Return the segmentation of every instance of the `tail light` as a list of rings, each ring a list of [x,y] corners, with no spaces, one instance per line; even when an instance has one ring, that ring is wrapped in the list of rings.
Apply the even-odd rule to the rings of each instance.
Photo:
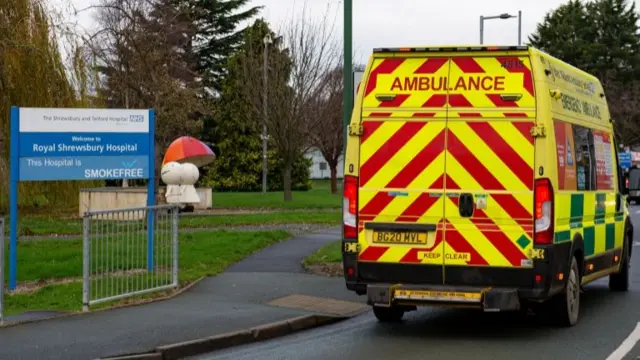
[[[545,179],[537,179],[535,182],[534,198],[535,218],[535,224],[534,243],[541,245],[553,243],[554,233],[554,219],[553,215],[554,203],[554,199],[553,188],[549,179],[543,178]]]
[[[355,239],[357,236],[357,221],[358,195],[358,177],[350,176],[344,176],[343,214],[343,221],[344,237]]]

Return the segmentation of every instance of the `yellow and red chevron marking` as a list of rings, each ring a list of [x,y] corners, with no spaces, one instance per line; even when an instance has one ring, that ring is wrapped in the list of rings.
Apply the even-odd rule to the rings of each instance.
[[[445,242],[457,253],[466,253],[470,254],[470,259],[466,261],[466,265],[481,266],[491,265],[478,249],[475,248],[465,236],[461,233],[447,220],[445,231]]]
[[[493,217],[501,220],[508,219],[510,224],[517,224],[522,232],[532,239],[533,235],[534,223],[531,212],[520,202],[516,199],[521,195],[516,196],[509,194],[494,193],[489,195],[490,199],[498,206],[493,209],[492,214],[499,213]],[[478,229],[483,229],[496,230],[496,222],[483,210],[479,209],[475,209],[473,214],[472,221]],[[447,190],[461,190],[460,186],[450,177],[447,177]],[[454,205],[448,210],[451,212],[458,212],[458,198],[450,197],[451,204],[448,206]],[[501,214],[499,210],[503,211]]]
[[[372,120],[394,118],[447,118],[447,111],[431,112],[420,111],[418,112],[396,111],[362,111],[362,118]],[[494,111],[489,113],[485,112],[483,116],[481,112],[470,110],[464,111],[453,111],[449,112],[449,117],[464,117],[507,118],[532,118],[536,116],[535,111],[504,112]]]
[[[454,118],[517,118],[534,118],[536,114],[535,111],[523,111],[501,112],[497,111],[487,112],[485,111],[484,113],[470,109],[471,110],[459,111],[450,111],[448,114],[446,111],[432,112],[418,112],[396,111],[383,112],[377,111],[362,111],[362,118],[372,121],[382,121],[390,118],[394,119],[411,117],[412,118],[436,118],[436,119],[449,117]]]
[[[381,246],[368,246],[359,254],[359,261],[378,262],[376,261],[386,260],[387,262],[408,263],[434,263],[432,262],[420,257],[420,253],[425,252],[438,253],[442,253],[443,248],[444,230],[444,223],[441,221],[437,226],[435,237],[435,241],[432,246],[426,247],[403,247]],[[434,262],[436,263],[442,264],[442,258]]]
[[[523,260],[529,257],[514,243],[522,234],[522,229],[526,229],[525,233],[532,237],[530,230],[533,224],[525,225],[522,221],[518,222],[519,228],[500,226],[490,217],[483,210],[475,209],[473,217],[467,220],[469,222],[464,226],[460,226],[455,230],[468,238],[473,238],[477,247],[481,247],[484,251],[486,257],[502,257],[506,260],[502,264],[508,264],[512,266],[521,266]],[[454,211],[458,211],[458,198],[452,197],[448,197],[450,203],[446,206],[452,206]],[[489,246],[495,248],[496,251],[486,251]],[[511,239],[508,234],[514,234],[515,238]],[[449,224],[453,228],[457,227],[453,224]],[[491,261],[492,264],[496,264],[496,261]],[[485,242],[488,241],[490,245]],[[493,252],[493,254],[488,253]]]
[[[529,57],[505,57],[485,56],[475,57],[455,56],[457,57],[413,58],[384,58],[374,60],[373,68],[366,86],[363,108],[367,109],[376,108],[383,110],[398,108],[502,108],[506,107],[517,108],[535,108],[535,92]],[[516,101],[503,99],[500,94],[520,94],[520,99]],[[379,94],[384,95],[394,94],[396,97],[380,100],[375,96]]]
[[[529,131],[535,123],[527,121],[518,122],[504,121],[464,122],[448,122],[447,143],[447,173],[455,182],[457,176],[467,176],[472,178],[462,187],[466,189],[493,191],[520,191],[533,189],[534,175],[533,163],[534,159],[533,148],[534,141]]]
[[[447,224],[437,236],[455,251],[470,253],[469,265],[487,265],[520,266],[527,256],[514,242],[523,236],[532,240],[533,222],[532,208],[534,172],[533,139],[530,132],[534,122],[524,117],[521,121],[501,120],[475,120],[471,122],[434,120],[430,122],[364,120],[361,141],[361,152],[359,218],[360,242],[362,246],[361,261],[381,261],[418,262],[417,252],[426,250],[419,247],[371,246],[363,231],[364,221],[439,223],[445,218]],[[460,219],[457,200],[443,194],[445,188],[447,192],[461,190],[467,192],[487,194],[489,207],[485,210],[477,210],[471,219]],[[406,197],[391,196],[391,192],[404,189],[409,190]],[[481,246],[472,245],[465,239],[480,238]]]
[[[373,197],[360,209],[359,216],[360,227],[362,231],[363,222],[375,220],[380,215],[389,216],[393,217],[392,222],[417,222],[434,207],[436,214],[433,214],[434,217],[441,217],[442,213],[442,196],[439,195],[443,192],[444,184],[444,176],[440,176],[426,189],[431,190],[435,192],[418,192],[404,198],[396,198],[390,195],[390,191],[377,191]],[[399,206],[394,206],[393,212],[382,213],[394,200]],[[438,208],[437,203],[440,203]]]
[[[446,246],[451,247],[454,252],[461,253],[468,253],[471,257],[465,262],[469,265],[478,266],[485,266],[490,264],[471,243],[454,227],[447,221],[441,221],[438,225],[435,236],[436,236],[434,244],[430,247],[400,247],[371,245],[363,249],[359,255],[358,260],[365,262],[385,262],[408,263],[434,263],[442,266],[442,255]],[[440,258],[434,262],[418,256],[423,252],[428,252],[441,254]]]
[[[445,121],[385,121],[381,122],[369,121],[362,122],[363,129],[360,151],[360,187],[369,186],[375,188],[410,188],[413,181],[426,171],[433,164],[439,167],[438,176],[444,173]]]
[[[446,111],[442,110],[438,112],[427,112],[423,111],[417,112],[411,112],[407,113],[406,111],[382,112],[366,111],[362,113],[362,117],[371,119],[376,118],[405,118],[409,117],[414,118],[446,118]]]
[[[432,247],[401,247],[369,245],[364,248],[359,257],[359,261],[380,261],[382,257],[390,251],[395,252],[394,258],[396,262],[405,263],[420,263],[424,261],[417,257],[419,252],[433,252],[444,239],[446,244],[456,252],[465,253],[470,253],[470,258],[466,263],[470,265],[484,265],[521,266],[523,260],[527,259],[526,254],[514,243],[524,232],[530,239],[532,235],[533,222],[521,220],[517,222],[519,227],[500,225],[482,210],[476,209],[472,218],[467,220],[473,228],[463,224],[454,224],[447,219],[445,228],[440,221],[436,235],[436,241]],[[458,198],[442,196],[439,200],[447,199],[448,203],[457,212]],[[364,221],[360,221],[360,227],[363,226]],[[427,203],[424,207],[429,207],[432,205]],[[469,240],[473,238],[473,245]],[[389,255],[386,260],[391,260]]]
[[[361,148],[360,187],[367,186],[370,181],[383,170],[387,182],[378,182],[376,188],[405,188],[439,156],[445,151],[445,138],[447,145],[447,150],[467,172],[476,174],[478,182],[475,189],[492,190],[533,190],[533,139],[529,131],[535,123],[528,121],[501,121],[449,122],[446,132],[444,122],[378,121],[364,121],[361,139]],[[509,182],[505,187],[487,168],[478,157],[483,157],[489,168],[495,167],[506,170],[509,174],[503,174]],[[395,167],[398,171],[392,174],[385,165],[395,157]],[[411,148],[402,157],[396,156],[403,148]],[[473,144],[474,152],[470,151],[465,143]],[[486,148],[487,152],[479,152],[477,145]],[[511,180],[516,177],[521,183],[514,184]],[[381,136],[372,140],[378,132]],[[477,156],[473,153],[484,153]]]
[[[360,156],[359,225],[359,240],[364,251],[360,259],[366,261],[438,263],[436,258],[419,258],[419,252],[433,252],[439,254],[443,252],[442,235],[442,223],[436,235],[435,242],[431,248],[423,247],[367,246],[366,233],[363,229],[364,223],[369,221],[386,222],[426,223],[437,224],[441,222],[444,206],[444,152],[446,135],[445,120],[426,119],[429,121],[387,121],[363,120],[363,134],[361,138]],[[403,192],[402,197],[392,194],[398,190]]]
[[[445,207],[445,216],[463,237],[474,239],[474,245],[490,265],[520,267],[527,263],[522,261],[528,259],[524,249],[520,248],[515,242],[525,236],[531,243],[533,227],[534,142],[529,130],[535,124],[530,121],[513,122],[509,121],[476,121],[472,122],[454,121],[448,123],[446,172],[450,179],[446,184],[447,191],[460,189],[465,192],[484,193],[488,196],[487,209],[475,209],[473,216],[469,219],[460,217],[456,198],[448,197],[449,201]]]

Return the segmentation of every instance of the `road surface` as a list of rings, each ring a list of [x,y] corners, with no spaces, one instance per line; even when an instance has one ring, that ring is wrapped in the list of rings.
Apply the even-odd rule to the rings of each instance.
[[[405,360],[443,359],[506,360],[550,359],[567,360],[573,359],[596,360],[634,360],[640,357],[640,258],[640,231],[636,231],[634,258],[632,262],[632,286],[628,293],[613,293],[609,291],[606,278],[588,285],[582,297],[581,320],[574,328],[554,328],[539,318],[511,313],[482,313],[477,311],[436,308],[425,308],[406,314],[402,324],[379,324],[370,312],[341,323],[270,341],[209,354],[193,358],[200,360],[216,360],[291,359],[320,360],[342,359],[357,360],[382,359]],[[640,207],[632,206],[631,211],[636,229],[640,229]]]

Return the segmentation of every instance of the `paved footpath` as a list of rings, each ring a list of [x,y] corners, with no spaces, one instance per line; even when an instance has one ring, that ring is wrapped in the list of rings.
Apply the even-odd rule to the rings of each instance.
[[[314,307],[315,303],[305,296],[311,296],[361,303],[365,300],[346,290],[342,279],[317,276],[304,273],[300,263],[306,256],[326,244],[340,239],[340,228],[332,228],[314,233],[299,236],[265,249],[232,266],[218,276],[205,279],[183,294],[170,300],[139,306],[117,309],[26,324],[0,329],[0,359],[92,359],[126,353],[145,352],[159,346],[240,330],[302,315],[317,314],[332,314]],[[275,300],[278,305],[267,304]]]

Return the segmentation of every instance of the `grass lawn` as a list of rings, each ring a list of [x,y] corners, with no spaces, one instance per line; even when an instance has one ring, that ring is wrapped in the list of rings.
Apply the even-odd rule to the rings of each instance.
[[[213,192],[214,209],[272,210],[268,212],[258,212],[243,214],[188,216],[181,217],[180,224],[182,228],[210,228],[218,226],[232,226],[293,223],[328,224],[336,224],[340,222],[340,210],[342,198],[341,193],[334,195],[330,194],[330,184],[328,180],[314,180],[312,190],[306,191],[294,192],[292,202],[284,202],[282,192],[271,192],[264,194],[257,192],[246,193],[236,192],[223,193]],[[20,218],[19,229],[19,234],[23,236],[52,235],[73,235],[82,233],[82,220],[75,218],[73,214],[63,219],[61,215],[70,215],[56,213],[44,216],[34,215],[24,215]],[[9,234],[9,218],[5,217],[5,233]]]
[[[340,225],[342,217],[341,211],[336,209],[335,211],[331,210],[313,211],[309,212],[297,211],[289,211],[235,215],[186,216],[181,218],[180,226],[184,228],[197,228],[217,226],[254,225],[271,224],[289,224],[296,223]]]
[[[293,200],[289,202],[284,202],[284,192],[269,192],[265,195],[260,192],[213,192],[213,204],[214,208],[234,209],[248,209],[253,208],[276,209],[296,209],[305,208],[310,209],[325,208],[341,208],[342,194],[340,188],[337,195],[330,194],[330,184],[328,180],[314,180],[312,184],[312,189],[308,191],[296,191],[292,193]],[[341,181],[339,180],[339,189],[341,185]]]
[[[304,260],[304,265],[317,265],[338,263],[342,263],[342,257],[341,240],[330,243],[319,249]]]
[[[180,216],[180,227],[184,229],[213,228],[219,226],[235,226],[248,225],[305,223],[310,224],[324,224],[331,225],[340,223],[341,214],[339,210],[324,209],[315,211],[296,211],[292,210],[275,212],[223,215],[198,215]],[[24,217],[20,217],[19,231],[20,235],[32,236],[37,235],[73,235],[82,233],[82,219],[58,219],[51,217]],[[9,234],[9,224],[7,218],[5,226],[5,233]]]
[[[82,241],[78,239],[70,240],[48,240],[32,241],[21,243],[18,252],[18,269],[19,291],[13,294],[5,294],[5,311],[8,315],[33,310],[64,310],[79,311],[82,307]],[[228,266],[265,247],[290,237],[286,231],[235,232],[225,231],[203,231],[181,233],[179,253],[179,277],[181,285],[185,285],[203,276],[210,276],[218,274]],[[132,284],[140,278],[140,272],[144,272],[144,260],[141,256],[137,259],[133,254],[144,254],[141,248],[132,246],[133,241],[120,239],[109,240],[108,245],[120,255],[122,269],[137,270],[119,277],[120,284]],[[170,279],[170,275],[161,271],[157,277],[147,277],[153,281]],[[162,296],[165,292],[138,297],[138,299]],[[92,286],[99,288],[104,283],[99,280],[92,280]],[[109,306],[115,303],[98,305],[94,308]],[[98,268],[103,267],[95,261],[93,267]],[[125,303],[133,301],[127,299],[116,303]],[[111,264],[110,267],[116,270],[120,267]],[[166,251],[157,246],[156,252]]]

